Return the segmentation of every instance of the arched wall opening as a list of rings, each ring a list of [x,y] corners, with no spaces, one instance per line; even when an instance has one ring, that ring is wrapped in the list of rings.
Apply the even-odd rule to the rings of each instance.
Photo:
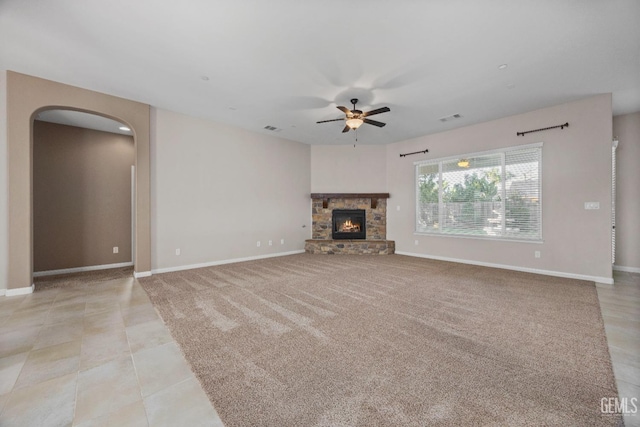
[[[62,109],[41,109],[34,115],[33,130],[33,276],[38,277],[87,271],[106,270],[103,274],[108,278],[111,269],[131,268],[133,264],[134,203],[133,199],[135,179],[133,175],[135,158],[134,134],[126,124],[91,112]],[[123,274],[119,271],[112,274]]]
[[[7,131],[8,189],[9,255],[7,296],[32,292],[33,286],[33,120],[40,111],[48,109],[67,109],[89,112],[110,118],[128,125],[134,133],[135,155],[135,193],[134,274],[138,277],[150,274],[151,265],[150,232],[150,151],[150,121],[148,105],[23,74],[7,71]]]

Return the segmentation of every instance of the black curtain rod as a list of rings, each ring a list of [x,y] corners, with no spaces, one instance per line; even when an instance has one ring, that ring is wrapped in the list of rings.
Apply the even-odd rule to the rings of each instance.
[[[544,128],[533,130],[522,132],[517,132],[517,136],[523,136],[526,134],[536,132],[543,131],[556,128],[564,129],[564,127],[569,127],[569,123],[567,121],[565,124]]]
[[[404,157],[410,155],[418,154],[423,153],[428,153],[428,149],[426,149],[422,151],[412,152],[410,153],[400,154],[400,157]]]

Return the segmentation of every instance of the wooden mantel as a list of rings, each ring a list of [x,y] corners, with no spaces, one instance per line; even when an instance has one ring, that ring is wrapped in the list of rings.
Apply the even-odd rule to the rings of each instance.
[[[367,198],[371,199],[371,208],[376,209],[378,199],[387,199],[390,197],[389,193],[311,193],[311,199],[323,199],[323,207],[325,210],[328,206],[329,199],[344,198]]]

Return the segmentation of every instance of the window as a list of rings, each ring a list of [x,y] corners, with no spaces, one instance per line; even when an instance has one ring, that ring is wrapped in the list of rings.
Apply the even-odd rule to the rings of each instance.
[[[538,241],[542,240],[541,213],[541,161],[542,143],[456,157],[416,163],[416,233]]]

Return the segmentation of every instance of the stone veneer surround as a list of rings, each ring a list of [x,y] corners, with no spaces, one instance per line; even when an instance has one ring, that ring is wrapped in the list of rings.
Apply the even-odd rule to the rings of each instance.
[[[305,242],[305,252],[312,254],[346,254],[363,255],[367,254],[376,255],[386,255],[395,253],[395,242],[387,240],[368,240],[364,239],[356,240],[314,240],[312,239]]]
[[[335,254],[339,253],[354,254],[393,254],[395,250],[395,242],[386,240],[386,222],[387,200],[388,194],[351,194],[337,193],[335,194],[312,194],[312,239],[305,241],[305,252],[312,253]],[[366,213],[366,239],[346,240],[332,240],[332,213],[333,209],[363,209]]]
[[[332,211],[335,209],[363,209],[366,213],[366,240],[386,240],[386,199],[378,200],[376,209],[371,208],[371,198],[333,198],[329,200],[327,209],[323,208],[323,199],[312,199],[312,239],[332,239]]]

